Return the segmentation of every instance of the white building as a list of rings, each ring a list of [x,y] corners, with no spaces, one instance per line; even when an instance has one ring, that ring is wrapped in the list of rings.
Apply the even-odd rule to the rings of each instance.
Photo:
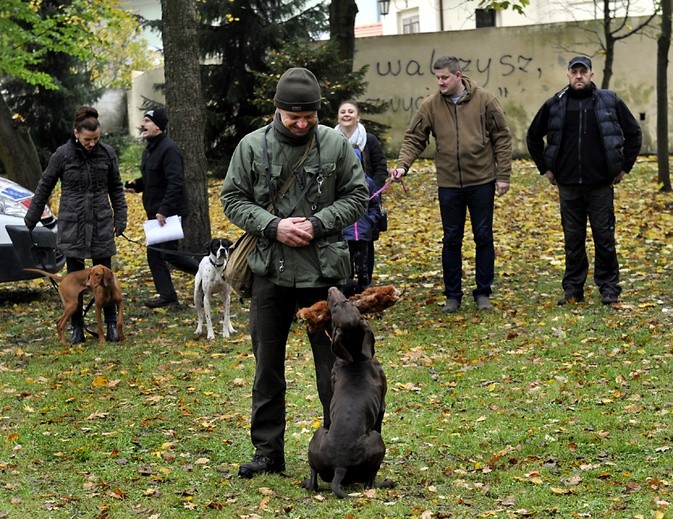
[[[357,0],[358,10],[355,29],[356,37],[467,30],[485,27],[506,27],[599,19],[603,17],[603,0],[531,0],[523,15],[511,9],[500,11],[479,8],[480,0]],[[626,1],[614,0],[610,2],[617,10],[615,17],[634,16],[645,16],[653,13],[658,0],[634,0]],[[121,3],[129,9],[149,20],[158,20],[162,17],[160,0],[121,0]],[[145,36],[152,47],[158,49],[163,48],[159,32],[147,30]],[[326,6],[330,3],[324,0]],[[625,5],[630,6],[627,11]]]
[[[527,25],[538,25],[562,22],[583,21],[603,18],[603,0],[531,0],[523,15],[513,10],[497,10],[480,8],[480,0],[369,0],[369,2],[376,1],[382,25],[382,35],[391,35],[432,32],[457,31],[487,27],[507,27]],[[631,0],[630,2],[615,0],[609,2],[616,11],[611,17],[644,16],[654,13],[657,0]],[[358,0],[359,5],[366,0]]]

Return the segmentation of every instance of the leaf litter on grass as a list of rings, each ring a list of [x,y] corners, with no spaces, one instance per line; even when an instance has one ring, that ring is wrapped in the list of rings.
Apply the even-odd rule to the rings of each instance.
[[[115,260],[127,302],[127,342],[121,345],[63,347],[56,341],[54,322],[61,312],[57,295],[41,280],[0,287],[0,435],[0,512],[14,516],[83,514],[93,517],[173,517],[188,513],[222,513],[242,517],[656,517],[668,512],[671,486],[671,446],[670,333],[673,284],[672,195],[658,192],[652,159],[640,158],[634,171],[616,188],[617,237],[624,289],[620,304],[603,307],[589,275],[586,302],[569,308],[556,307],[564,265],[557,194],[527,161],[515,161],[511,192],[495,200],[496,277],[493,314],[478,314],[467,295],[459,315],[442,314],[441,229],[432,162],[421,161],[406,179],[407,194],[396,184],[385,193],[391,227],[377,242],[376,284],[393,284],[405,292],[402,300],[372,322],[377,338],[377,354],[387,373],[389,388],[383,433],[388,449],[379,477],[396,481],[396,488],[366,492],[359,486],[345,503],[335,499],[322,481],[318,496],[305,492],[298,483],[308,476],[307,444],[322,418],[315,392],[312,358],[303,330],[294,327],[287,351],[288,423],[286,442],[288,479],[269,475],[250,482],[236,478],[237,466],[252,454],[248,436],[250,395],[254,363],[245,331],[227,340],[195,340],[195,311],[188,303],[175,312],[155,312],[141,306],[153,289],[141,245],[120,239]],[[218,198],[221,180],[209,184],[213,235],[234,237],[241,233],[223,217]],[[468,221],[464,243],[464,286],[468,296],[474,279],[474,248]],[[142,243],[140,198],[129,196],[130,222],[126,235]],[[247,303],[232,300],[233,323],[239,331],[247,329]],[[189,302],[193,280],[177,272],[174,279],[182,298]]]

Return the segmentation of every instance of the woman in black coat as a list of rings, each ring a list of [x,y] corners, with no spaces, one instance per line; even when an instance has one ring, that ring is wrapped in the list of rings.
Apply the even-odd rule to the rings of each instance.
[[[61,195],[58,213],[58,246],[65,255],[68,273],[85,269],[85,259],[91,259],[93,265],[101,264],[111,269],[111,257],[117,252],[114,238],[124,232],[127,222],[127,207],[116,154],[112,147],[100,142],[100,125],[96,109],[84,105],[76,110],[73,136],[53,154],[38,184],[30,207],[24,219],[27,227],[32,230],[41,219],[41,214],[57,182],[61,181]],[[104,308],[107,331],[106,340],[117,343],[116,307],[112,305]],[[82,306],[71,318],[72,331],[71,344],[84,342]]]

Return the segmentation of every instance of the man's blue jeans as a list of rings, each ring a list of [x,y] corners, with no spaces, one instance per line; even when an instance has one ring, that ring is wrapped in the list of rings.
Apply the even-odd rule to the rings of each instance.
[[[461,283],[462,279],[462,243],[465,227],[467,211],[469,211],[475,245],[475,272],[476,288],[472,291],[475,299],[481,295],[489,296],[492,292],[491,288],[494,278],[495,251],[493,241],[493,215],[495,188],[495,181],[487,184],[462,188],[438,188],[438,194],[443,231],[442,266],[446,297],[460,301],[463,295]]]

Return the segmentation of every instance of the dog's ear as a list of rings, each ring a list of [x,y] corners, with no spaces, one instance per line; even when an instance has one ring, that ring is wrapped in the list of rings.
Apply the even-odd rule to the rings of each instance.
[[[102,280],[102,285],[107,288],[113,285],[114,281],[114,276],[111,270],[109,269],[105,269],[104,271],[103,269]]]
[[[331,337],[332,341],[332,350],[335,356],[348,362],[352,363],[354,359],[351,354],[343,344],[342,342],[343,336],[343,331],[339,328],[333,329]]]
[[[375,339],[373,331],[371,327],[365,319],[361,319],[361,326],[364,333],[363,336],[361,352],[362,356],[367,360],[371,360],[375,354]]]
[[[223,245],[228,249],[230,249],[232,247],[233,243],[231,240],[227,239],[223,239]]]

